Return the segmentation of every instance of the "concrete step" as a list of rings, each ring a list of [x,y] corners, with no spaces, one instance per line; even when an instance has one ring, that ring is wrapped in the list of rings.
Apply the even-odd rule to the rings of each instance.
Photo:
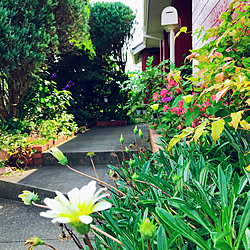
[[[135,143],[135,137],[133,131],[135,125],[128,125],[130,126],[112,127],[96,127],[92,128],[88,131],[82,134],[77,135],[77,137],[69,141],[58,147],[65,155],[68,159],[70,165],[88,165],[90,161],[88,154],[88,152],[93,152],[96,154],[93,158],[95,164],[99,165],[116,164],[117,162],[116,158],[112,154],[115,153],[122,159],[122,149],[120,141],[121,133],[124,138],[124,149],[130,145]],[[43,154],[43,166],[53,166],[58,165],[57,161],[49,152]],[[144,144],[147,148],[151,148],[151,145],[149,141],[148,127],[145,125],[139,125],[137,130],[141,129],[143,133],[144,137]],[[137,142],[139,146],[142,146],[141,140],[137,133]],[[125,156],[129,158],[127,154]]]
[[[1,226],[0,241],[0,250],[14,250],[27,249],[24,245],[25,241],[32,236],[36,236],[41,238],[45,242],[52,245],[57,249],[64,250],[77,250],[78,248],[72,240],[68,240],[60,241],[58,238],[61,231],[57,224],[52,224],[50,219],[45,218],[41,217],[39,213],[46,210],[37,207],[29,206],[23,204],[23,203],[15,201],[8,199],[4,199],[0,198],[0,222]],[[38,249],[51,249],[46,246],[39,246]]]
[[[23,176],[22,174],[14,174],[7,176],[2,176],[0,179],[0,198],[11,199],[16,200],[20,200],[17,196],[22,193],[23,190],[27,190],[32,191],[39,194],[40,199],[42,200],[46,197],[55,197],[55,190],[61,191],[62,193],[66,193],[70,190],[76,187],[80,188],[90,182],[92,179],[83,176],[79,174],[72,171],[64,166],[51,166],[43,167],[35,169],[26,175],[24,170]],[[104,165],[96,165],[96,170],[98,175],[101,180],[113,185],[113,181],[111,179],[107,174],[109,172],[109,168]],[[96,177],[93,167],[91,165],[85,166],[79,166],[73,166],[74,170],[75,169],[91,176]]]
[[[122,153],[121,151],[107,151],[103,152],[95,152],[95,154],[93,157],[94,164],[99,165],[117,164],[117,159],[116,154],[119,158],[119,162],[120,160],[122,163],[123,158]],[[63,151],[64,154],[67,158],[70,166],[73,166],[71,167],[82,165],[82,166],[91,165],[90,157],[88,156],[88,152],[67,152]],[[43,166],[59,166],[57,158],[56,160],[51,153],[47,152],[48,153],[43,153]],[[125,156],[126,160],[129,160],[129,156],[125,152]]]

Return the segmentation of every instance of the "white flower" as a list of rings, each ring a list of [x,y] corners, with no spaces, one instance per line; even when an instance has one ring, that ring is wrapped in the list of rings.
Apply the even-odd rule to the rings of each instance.
[[[93,220],[90,215],[91,213],[108,209],[112,206],[110,202],[104,201],[97,202],[101,199],[109,195],[108,193],[99,195],[105,188],[103,188],[96,192],[96,181],[91,181],[80,189],[76,188],[73,189],[67,193],[69,200],[60,192],[56,191],[57,196],[53,199],[47,198],[46,197],[44,201],[50,210],[40,213],[41,216],[49,218],[52,218],[52,223],[68,223],[75,228],[79,227],[79,224],[83,223],[84,224],[90,224]]]

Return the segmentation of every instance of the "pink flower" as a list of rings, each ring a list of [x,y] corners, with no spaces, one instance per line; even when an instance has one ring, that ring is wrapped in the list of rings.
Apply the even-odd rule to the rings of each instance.
[[[229,52],[231,51],[231,48],[228,48],[224,51]]]
[[[182,125],[181,124],[177,126],[176,129],[180,131],[181,129],[182,131]]]
[[[160,96],[161,94],[162,98],[166,98],[167,97],[165,96],[169,94],[168,89],[161,89]]]
[[[154,92],[153,99],[155,101],[159,100],[159,96],[157,91],[155,94]]]
[[[216,100],[216,95],[214,93],[211,98],[213,102],[213,100]]]
[[[156,128],[157,124],[155,122],[153,126],[155,126]]]
[[[191,124],[191,125],[194,129],[199,123],[199,121],[197,117]]]
[[[170,110],[171,112],[172,113],[177,113],[178,107],[174,107]]]
[[[169,90],[174,87],[178,86],[178,82],[177,84],[173,79],[169,79],[168,82],[167,89]]]
[[[183,98],[178,104],[179,107],[183,107],[184,103],[184,102]]]
[[[164,112],[168,112],[167,111],[170,107],[171,106],[165,105],[164,104],[163,110]]]

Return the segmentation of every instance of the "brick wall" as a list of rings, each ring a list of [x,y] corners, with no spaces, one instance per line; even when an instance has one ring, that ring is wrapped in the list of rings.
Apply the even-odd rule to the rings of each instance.
[[[219,18],[221,14],[222,13],[227,10],[231,0],[192,0],[192,28],[193,32],[198,28],[204,25],[205,30],[206,30],[212,27],[217,26],[220,24]],[[202,45],[202,36],[197,41],[197,36],[193,36],[192,41],[192,45],[194,49],[200,48]]]

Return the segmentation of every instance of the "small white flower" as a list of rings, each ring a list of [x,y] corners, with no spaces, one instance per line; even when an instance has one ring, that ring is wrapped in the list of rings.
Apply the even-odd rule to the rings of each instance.
[[[45,198],[44,203],[48,206],[50,210],[40,213],[41,216],[49,218],[52,218],[52,224],[57,222],[62,223],[68,223],[75,228],[79,227],[79,224],[83,223],[84,224],[90,224],[93,220],[90,215],[91,213],[108,209],[112,206],[110,202],[104,201],[98,201],[110,194],[106,193],[101,195],[99,194],[106,188],[103,188],[96,192],[96,181],[91,181],[80,189],[76,188],[73,189],[67,193],[69,200],[60,192],[56,191],[57,196],[53,199]]]

